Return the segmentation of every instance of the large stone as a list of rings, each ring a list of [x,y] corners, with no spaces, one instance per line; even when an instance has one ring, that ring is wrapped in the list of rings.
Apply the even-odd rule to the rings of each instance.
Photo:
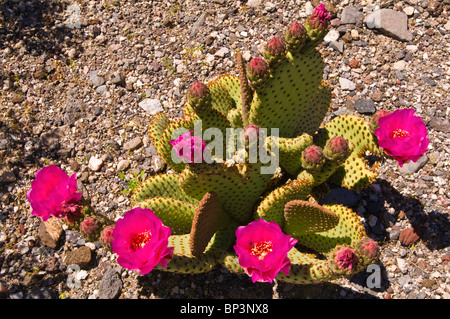
[[[354,106],[357,112],[361,114],[370,114],[368,115],[375,113],[376,109],[373,101],[369,99],[357,99],[359,100],[355,100]]]
[[[356,86],[356,84],[350,80],[349,80],[345,78],[340,77],[339,80],[340,85],[342,90],[355,90]]]
[[[341,16],[341,24],[355,24],[362,19],[363,15],[357,8],[350,6],[348,6],[343,9]]]
[[[124,142],[123,149],[125,151],[133,151],[137,149],[143,145],[142,139],[139,137],[137,137],[130,140],[125,143]]]
[[[63,232],[63,227],[62,229],[61,222],[57,219],[52,217],[46,221],[41,223],[39,227],[38,233],[38,237],[43,244],[53,249],[57,247],[61,240]]]
[[[386,35],[394,38],[401,41],[412,41],[413,35],[408,29],[408,19],[406,14],[402,12],[391,10],[393,9],[380,9],[368,15],[364,20],[364,21],[368,28],[377,30]]]
[[[87,246],[82,246],[80,247],[68,252],[64,261],[67,266],[72,265],[74,264],[79,266],[82,270],[88,267],[92,259],[92,253],[91,249]]]
[[[113,268],[108,268],[105,272],[100,282],[99,287],[99,299],[115,299],[119,297],[122,290],[123,283],[119,275]]]
[[[419,171],[428,161],[428,157],[429,156],[425,155],[415,162],[411,161],[403,164],[403,166],[399,168],[399,170],[402,174],[406,175],[415,173]]]

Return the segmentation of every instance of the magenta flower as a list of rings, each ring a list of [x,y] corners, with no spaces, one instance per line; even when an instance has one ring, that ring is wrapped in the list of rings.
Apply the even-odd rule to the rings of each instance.
[[[250,223],[246,226],[240,226],[236,231],[236,244],[234,248],[239,258],[239,263],[244,269],[247,274],[251,277],[253,282],[273,282],[273,280],[280,271],[288,276],[291,263],[286,254],[296,245],[297,240],[288,235],[285,235],[278,224],[272,221],[268,222],[262,219],[258,220]]]
[[[55,165],[51,165],[40,169],[36,174],[35,180],[31,182],[31,188],[27,193],[27,198],[30,203],[33,210],[31,214],[41,217],[45,222],[52,215],[58,218],[65,217],[70,221],[75,220],[77,216],[81,218],[81,206],[77,202],[83,195],[77,192],[77,186],[76,173],[69,177],[64,171]]]
[[[153,270],[154,267],[160,263],[164,269],[172,258],[174,247],[168,247],[168,239],[171,234],[171,229],[163,224],[161,220],[156,216],[152,210],[138,207],[127,212],[124,217],[118,220],[113,231],[112,250],[118,255],[117,262],[123,267],[132,270],[139,270],[141,274],[146,274]]]
[[[414,115],[414,109],[400,109],[378,119],[379,128],[375,130],[374,134],[378,137],[378,145],[383,148],[386,154],[393,157],[399,164],[401,168],[404,163],[410,161],[416,162],[426,153],[429,142],[427,135],[428,132],[424,123],[420,117]]]
[[[203,152],[206,146],[206,144],[201,138],[196,136],[191,136],[195,131],[191,131],[185,133],[178,137],[178,139],[174,141],[169,141],[178,156],[183,159],[184,163],[198,163],[203,161]]]
[[[320,27],[325,28],[327,27],[331,16],[326,9],[324,5],[325,4],[321,4],[315,8],[315,10],[309,19],[311,22],[311,26],[313,26],[316,28]]]

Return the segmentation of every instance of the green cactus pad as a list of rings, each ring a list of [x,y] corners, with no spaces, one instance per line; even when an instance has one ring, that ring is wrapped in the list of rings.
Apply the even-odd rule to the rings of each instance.
[[[272,142],[278,143],[279,153],[279,161],[280,165],[289,175],[294,176],[298,175],[302,168],[301,159],[301,155],[304,150],[309,146],[313,144],[313,137],[305,133],[295,138],[277,138],[270,136],[267,139],[266,146],[270,151],[270,146]]]
[[[273,221],[280,225],[281,229],[285,228],[284,208],[287,203],[293,200],[305,200],[309,195],[313,186],[314,181],[311,175],[305,172],[302,172],[297,179],[289,182],[282,186],[277,188],[268,194],[259,205],[256,212],[257,218],[261,218],[267,221]]]
[[[152,176],[147,179],[134,190],[132,194],[131,201],[132,204],[135,205],[140,202],[153,197],[167,197],[177,199],[197,206],[198,200],[192,198],[187,195],[179,186],[179,174],[157,174],[159,175]]]
[[[176,136],[172,136],[177,129],[184,128],[189,131],[194,130],[194,120],[199,120],[199,118],[195,116],[188,116],[186,115],[180,118],[169,120],[164,113],[158,113],[153,117],[149,126],[149,134],[153,144],[158,154],[163,158],[167,165],[177,172],[181,172],[185,165],[183,162],[175,163],[172,159],[172,150],[173,148],[170,142]]]
[[[241,94],[240,81],[238,77],[233,75],[222,75],[207,83],[207,85],[211,93],[212,97],[212,107],[223,114],[227,114],[230,110],[234,108],[241,109]]]
[[[196,209],[196,205],[191,204],[171,198],[161,197],[154,197],[138,203],[138,207],[151,209],[161,220],[163,224],[171,228],[174,235],[181,234],[186,234],[190,232]]]
[[[288,59],[277,69],[273,72],[267,85],[262,89],[256,91],[250,110],[249,117],[249,123],[255,124],[263,128],[279,128],[279,136],[284,137],[293,137],[301,119],[310,111],[309,107],[318,89],[322,79],[323,63],[320,53],[313,51],[308,54],[287,53]]]
[[[354,245],[366,236],[364,227],[361,223],[359,216],[350,209],[342,205],[324,205],[323,207],[329,210],[339,217],[339,222],[335,227],[323,232],[309,233],[298,235],[297,238],[302,245],[324,254],[327,253],[339,244],[343,244]]]
[[[339,221],[339,217],[331,211],[317,204],[308,202],[308,201],[295,200],[289,202],[285,205],[284,212],[286,223],[285,228],[285,232],[295,237],[302,234],[326,231],[336,226]]]
[[[186,234],[184,235],[173,235],[169,237],[169,247],[174,247],[174,255],[165,269],[158,265],[155,269],[157,269],[177,273],[203,273],[212,270],[217,263],[213,254],[209,253],[205,253],[199,258],[194,257],[190,250],[189,244],[190,240],[190,234]]]
[[[331,88],[325,83],[323,81],[316,94],[313,95],[313,98],[308,108],[307,107],[308,111],[303,113],[299,120],[298,126],[295,130],[295,135],[299,135],[305,133],[312,135],[318,130],[323,120],[329,109],[331,101]]]
[[[195,257],[198,257],[202,255],[212,236],[220,229],[228,226],[230,220],[227,214],[223,210],[218,195],[213,192],[207,192],[199,203],[195,213],[190,234],[190,250]]]
[[[260,174],[259,165],[243,164],[232,165],[220,164],[204,164],[192,165],[184,170],[180,176],[180,185],[188,195],[199,200],[208,192],[214,192],[218,194],[223,208],[227,214],[231,217],[243,223],[249,221],[252,216],[253,210],[261,195],[271,180],[272,176],[268,174]]]
[[[334,175],[330,177],[330,181],[337,184],[350,189],[361,189],[367,186],[374,181],[377,175],[376,170],[377,166],[369,168],[365,160],[366,152],[375,155],[382,155],[381,151],[376,142],[370,130],[369,123],[360,116],[352,115],[342,115],[328,122],[318,136],[317,144],[324,147],[327,140],[335,136],[342,136],[354,147],[350,155],[340,168],[339,167]]]

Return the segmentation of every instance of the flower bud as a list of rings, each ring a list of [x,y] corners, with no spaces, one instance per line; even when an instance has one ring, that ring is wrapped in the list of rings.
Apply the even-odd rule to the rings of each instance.
[[[324,155],[327,159],[332,160],[337,160],[345,158],[349,153],[350,149],[348,144],[346,140],[342,137],[338,136],[335,136],[328,141],[324,148]]]
[[[318,146],[314,145],[312,145],[308,147],[302,152],[301,161],[303,168],[304,168],[310,171],[314,172],[320,169],[324,163],[326,161],[325,160],[322,149]]]

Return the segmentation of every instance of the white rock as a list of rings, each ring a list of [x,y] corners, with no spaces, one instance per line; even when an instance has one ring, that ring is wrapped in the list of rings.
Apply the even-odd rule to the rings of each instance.
[[[397,70],[404,70],[406,68],[407,64],[407,62],[403,60],[402,60],[395,62],[393,66],[394,69]]]
[[[356,87],[355,83],[345,78],[340,77],[339,80],[340,85],[342,90],[355,90]]]
[[[119,171],[123,171],[129,168],[130,164],[130,161],[128,160],[121,160],[117,165],[117,170]]]
[[[323,41],[326,43],[333,42],[331,41],[336,41],[338,40],[340,35],[338,31],[334,29],[333,29],[329,31],[326,36],[325,36]]]
[[[418,46],[416,45],[407,45],[406,48],[407,51],[410,52],[414,53],[417,52],[418,48]]]
[[[444,26],[445,30],[450,31],[450,19]]]
[[[229,49],[225,47],[223,47],[219,49],[215,54],[215,55],[220,57],[222,58],[227,54],[229,53]]]
[[[160,101],[156,99],[149,99],[147,98],[140,102],[139,105],[144,111],[152,115],[163,111],[162,105]]]
[[[246,4],[249,7],[257,7],[262,4],[262,0],[248,0]]]
[[[403,12],[408,16],[412,16],[414,13],[414,9],[415,11],[414,7],[409,6],[405,8],[404,7]]]
[[[396,258],[398,268],[399,268],[402,273],[406,273],[408,271],[407,264],[406,260],[402,258]]]
[[[307,3],[306,1],[305,7],[306,15],[308,15],[308,16],[312,14],[313,13],[315,8],[314,7],[310,1],[308,1]]]
[[[98,156],[92,156],[89,160],[89,162],[88,167],[93,171],[98,171],[101,167],[103,165],[103,161],[102,159],[97,157]]]

